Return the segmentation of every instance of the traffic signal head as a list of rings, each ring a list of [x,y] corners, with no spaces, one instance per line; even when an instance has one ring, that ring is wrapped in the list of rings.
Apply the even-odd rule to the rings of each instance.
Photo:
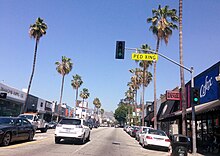
[[[6,99],[5,98],[7,97],[7,93],[0,93],[0,98]]]
[[[115,58],[118,59],[124,59],[125,45],[125,41],[116,41],[116,54]]]
[[[195,88],[193,88],[192,93],[192,100],[193,104],[199,104],[200,96],[199,89]]]

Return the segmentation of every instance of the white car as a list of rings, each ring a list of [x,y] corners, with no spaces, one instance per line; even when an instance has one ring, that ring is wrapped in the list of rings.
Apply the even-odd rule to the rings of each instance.
[[[57,125],[55,131],[55,143],[59,143],[61,140],[62,139],[70,139],[80,141],[80,143],[84,144],[85,142],[90,140],[90,127],[89,129],[88,124],[85,120],[81,119],[65,118],[64,117]]]
[[[144,134],[143,132],[143,136],[142,134],[140,138],[140,143],[144,148],[148,146],[156,146],[160,147],[165,148],[168,150],[170,146],[170,140],[164,131],[160,130],[151,129],[147,129],[147,132],[146,130]]]
[[[143,135],[144,135],[143,132],[144,134],[147,130],[148,129],[150,128],[153,129],[152,127],[140,126],[140,128],[136,133],[135,137],[137,141],[139,141],[142,134]]]

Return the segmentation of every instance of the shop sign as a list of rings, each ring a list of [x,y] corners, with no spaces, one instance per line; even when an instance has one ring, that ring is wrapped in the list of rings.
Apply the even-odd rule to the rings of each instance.
[[[218,83],[215,78],[216,77],[219,75],[219,64],[217,64],[207,70],[195,78],[195,88],[198,88],[200,92],[200,104],[206,103],[212,101],[219,99],[219,94]]]
[[[18,90],[5,85],[1,83],[0,84],[0,92],[8,93],[7,94],[7,99],[9,97],[15,99],[22,100],[20,101],[25,101],[26,93],[23,92]]]
[[[180,95],[179,91],[166,91],[166,99],[169,100],[180,100]]]

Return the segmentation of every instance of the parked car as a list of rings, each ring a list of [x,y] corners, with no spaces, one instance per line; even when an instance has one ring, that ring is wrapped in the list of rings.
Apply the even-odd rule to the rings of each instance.
[[[20,114],[19,117],[22,117],[27,119],[32,125],[36,126],[36,130],[39,130],[43,133],[47,132],[48,127],[48,123],[43,119],[43,115],[45,114],[33,113],[23,113],[25,114]]]
[[[136,136],[136,132],[141,128],[138,126],[132,126],[132,129],[130,131],[130,135],[131,137],[135,137]]]
[[[53,121],[52,121],[48,123],[48,128],[51,129],[55,129],[57,124],[57,122]]]
[[[7,146],[12,142],[24,140],[29,140],[29,141],[33,140],[35,133],[35,129],[34,127],[27,119],[18,117],[0,117],[0,144],[4,146]]]
[[[161,148],[166,148],[164,149],[169,150],[170,144],[170,140],[164,131],[160,130],[151,129],[147,129],[143,135],[141,135],[140,139],[140,143],[144,148],[148,146],[157,146]]]
[[[61,139],[70,139],[79,141],[83,144],[87,141],[91,140],[90,139],[90,127],[89,129],[88,124],[85,120],[81,119],[65,118],[58,123],[55,129],[55,143],[60,143]]]
[[[139,141],[140,137],[141,134],[145,132],[146,132],[146,130],[150,128],[153,129],[152,127],[140,126],[139,130],[136,132],[135,138],[138,142]]]

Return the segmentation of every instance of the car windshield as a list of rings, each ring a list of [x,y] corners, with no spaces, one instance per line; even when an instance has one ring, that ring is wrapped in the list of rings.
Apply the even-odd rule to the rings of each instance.
[[[148,133],[151,134],[163,136],[166,136],[165,132],[164,132],[160,130],[149,129]]]
[[[8,118],[0,118],[0,125],[14,125],[15,121],[14,119]]]
[[[19,115],[19,117],[28,118],[26,119],[33,120],[33,115]]]
[[[61,120],[60,124],[64,124],[73,125],[80,125],[81,124],[81,120],[77,119],[64,119],[62,120]]]

